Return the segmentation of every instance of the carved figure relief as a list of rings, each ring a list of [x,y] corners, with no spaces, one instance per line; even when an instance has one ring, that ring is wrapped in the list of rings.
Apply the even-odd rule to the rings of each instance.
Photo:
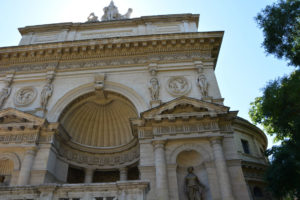
[[[200,92],[202,96],[203,97],[207,97],[208,95],[208,83],[206,77],[204,76],[206,75],[200,74],[197,79],[197,84],[200,90]]]
[[[153,100],[158,100],[159,98],[159,88],[160,88],[158,79],[155,77],[154,77],[150,79],[149,88],[150,93],[152,101]]]
[[[190,83],[185,77],[181,76],[177,76],[169,79],[167,83],[167,90],[171,95],[176,96],[181,96],[185,95],[189,92],[191,88],[191,84]]]
[[[5,85],[4,86],[0,92],[0,108],[2,107],[5,101],[9,96],[11,92],[11,84],[13,79],[13,75],[9,75],[9,77],[8,75],[4,81]]]
[[[35,99],[37,95],[36,89],[33,87],[24,87],[20,89],[16,92],[14,99],[14,102],[16,106],[26,106],[32,103]]]
[[[52,96],[53,90],[53,86],[52,82],[54,77],[54,74],[51,74],[47,76],[47,82],[45,86],[43,88],[41,92],[41,95],[40,102],[42,110],[44,110],[45,111],[50,97]]]
[[[188,200],[204,200],[203,196],[205,187],[199,180],[197,176],[193,173],[193,167],[189,167],[187,171],[189,172],[185,178],[184,190],[186,194]]]
[[[132,12],[132,10],[133,9],[129,8],[126,14],[122,15],[119,12],[117,7],[115,6],[113,1],[111,1],[108,7],[103,8],[104,14],[101,19],[103,21],[117,20],[122,19],[128,19],[130,16]]]

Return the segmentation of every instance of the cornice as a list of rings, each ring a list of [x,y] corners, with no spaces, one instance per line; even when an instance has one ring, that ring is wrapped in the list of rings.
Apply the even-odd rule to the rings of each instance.
[[[135,36],[116,38],[97,39],[66,42],[62,42],[30,45],[7,47],[0,48],[0,70],[4,68],[9,69],[16,65],[39,64],[41,70],[46,69],[45,63],[62,62],[68,62],[81,60],[100,59],[105,59],[119,57],[123,59],[132,56],[147,56],[155,54],[160,54],[184,52],[199,52],[206,55],[206,58],[213,62],[215,67],[223,35],[223,32],[199,32],[197,33],[187,33],[165,34],[155,35]]]
[[[178,14],[164,15],[148,16],[144,16],[137,18],[117,20],[107,21],[102,21],[94,23],[75,23],[69,22],[49,24],[30,26],[23,27],[18,29],[21,34],[23,35],[32,32],[57,31],[66,29],[67,30],[80,30],[93,29],[97,28],[98,29],[102,29],[114,27],[134,26],[143,24],[147,23],[164,22],[193,21],[195,22],[197,27],[198,27],[199,19],[199,14],[195,14],[187,13],[185,14]]]

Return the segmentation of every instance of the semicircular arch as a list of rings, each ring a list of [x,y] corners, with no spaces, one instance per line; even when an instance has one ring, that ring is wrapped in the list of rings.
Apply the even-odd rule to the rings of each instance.
[[[183,144],[185,145],[181,145],[173,150],[170,155],[168,162],[172,164],[176,164],[176,161],[179,154],[185,151],[191,151],[191,150],[195,151],[200,154],[200,155],[203,159],[204,162],[212,160],[212,156],[210,154],[205,148],[200,145],[194,144]]]
[[[0,156],[0,160],[6,160],[4,159],[12,160],[14,165],[14,170],[20,170],[20,166],[21,166],[20,160],[17,154],[11,152],[7,152],[5,153],[1,153]]]
[[[48,113],[47,121],[51,122],[57,122],[61,114],[66,106],[70,104],[73,100],[83,95],[94,91],[94,83],[89,83],[87,84],[82,85],[79,87],[75,88],[68,92],[56,102],[56,103]],[[148,109],[149,109],[149,107],[145,101],[141,96],[137,94],[137,92],[130,88],[124,85],[118,83],[106,81],[105,84],[105,90],[107,91],[111,91],[122,95],[132,102],[132,103],[135,107],[138,113],[138,114]]]

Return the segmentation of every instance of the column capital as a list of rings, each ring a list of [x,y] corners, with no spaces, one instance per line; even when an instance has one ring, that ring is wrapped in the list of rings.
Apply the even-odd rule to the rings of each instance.
[[[223,137],[221,136],[215,136],[217,137],[213,137],[209,139],[211,144],[212,145],[217,144],[221,144],[223,139]]]
[[[154,140],[153,139],[152,144],[156,150],[157,147],[158,148],[164,148],[167,141],[168,140]]]
[[[35,147],[32,147],[26,148],[25,154],[35,155],[38,149],[38,148],[34,146]]]

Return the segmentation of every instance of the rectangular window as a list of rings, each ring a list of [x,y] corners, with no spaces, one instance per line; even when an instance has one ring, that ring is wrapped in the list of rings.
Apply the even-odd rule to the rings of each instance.
[[[246,140],[241,139],[241,142],[243,147],[244,153],[249,154],[250,154],[249,145],[248,141]]]

